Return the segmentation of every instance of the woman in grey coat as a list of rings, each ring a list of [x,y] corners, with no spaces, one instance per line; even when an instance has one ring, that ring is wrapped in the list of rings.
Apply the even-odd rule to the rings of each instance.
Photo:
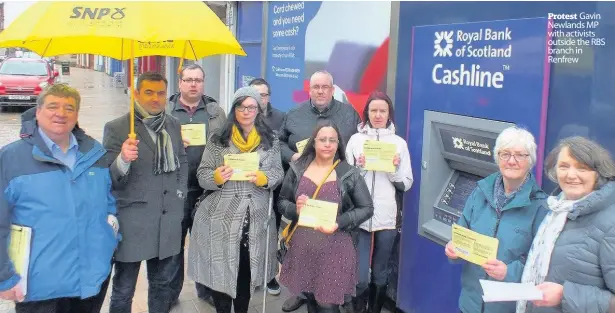
[[[534,239],[522,276],[522,282],[535,284],[543,293],[543,300],[530,302],[522,301],[517,302],[517,313],[554,313],[558,312],[583,313],[596,313],[615,312],[615,165],[608,152],[601,146],[587,139],[580,137],[570,137],[562,140],[547,158],[545,169],[549,178],[558,183],[562,193],[548,198],[549,212],[543,221]]]
[[[269,264],[265,264],[266,241],[269,236],[269,250],[274,255],[276,250],[275,221],[269,214],[269,194],[281,181],[284,175],[282,167],[278,140],[263,120],[260,113],[260,95],[251,87],[243,87],[236,91],[226,126],[207,143],[197,174],[200,186],[205,190],[211,192],[200,204],[195,215],[190,239],[189,252],[188,275],[195,281],[212,289],[214,302],[218,313],[230,313],[232,304],[236,313],[247,313],[251,296],[256,288],[263,283],[265,269],[267,265],[268,281],[277,273],[277,264],[274,257],[269,257]],[[234,169],[224,165],[224,156],[230,154],[242,154],[256,152],[259,159],[259,171],[248,173],[249,181],[230,180]],[[272,230],[267,234],[267,223]]]

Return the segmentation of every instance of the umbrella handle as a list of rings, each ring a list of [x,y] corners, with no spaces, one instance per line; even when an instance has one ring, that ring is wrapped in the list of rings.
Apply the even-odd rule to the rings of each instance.
[[[132,84],[130,92],[131,93],[130,112],[130,132],[128,136],[131,139],[136,139],[136,134],[134,129],[135,123],[135,118],[134,99],[134,94]],[[130,74],[131,78],[132,80],[132,74],[131,76]]]
[[[135,103],[134,94],[134,40],[130,40],[130,59],[129,72],[130,94],[130,132],[128,136],[131,139],[136,139],[136,134],[134,129],[135,127],[135,114],[134,101]]]

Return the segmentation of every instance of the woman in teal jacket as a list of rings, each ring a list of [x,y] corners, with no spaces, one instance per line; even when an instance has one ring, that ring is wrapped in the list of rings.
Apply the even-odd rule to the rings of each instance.
[[[468,199],[457,224],[484,235],[497,238],[499,242],[496,260],[490,260],[481,266],[464,261],[461,280],[462,288],[458,305],[462,313],[515,313],[515,302],[500,302],[484,303],[482,299],[483,291],[478,280],[483,279],[510,282],[520,282],[526,258],[534,237],[547,211],[546,201],[547,195],[539,187],[530,171],[536,160],[536,144],[533,135],[526,130],[515,127],[510,127],[502,132],[495,141],[494,156],[500,171],[489,176],[478,182],[477,186]],[[446,246],[445,253],[450,260],[458,259],[453,245],[450,241]]]

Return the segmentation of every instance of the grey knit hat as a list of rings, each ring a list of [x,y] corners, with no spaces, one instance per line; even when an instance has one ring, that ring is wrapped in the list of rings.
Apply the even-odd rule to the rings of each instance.
[[[235,102],[238,98],[246,96],[249,97],[254,98],[257,102],[260,112],[260,107],[262,106],[260,94],[259,93],[254,87],[250,86],[245,86],[247,87],[242,87],[237,90],[234,94],[232,103],[236,103]]]

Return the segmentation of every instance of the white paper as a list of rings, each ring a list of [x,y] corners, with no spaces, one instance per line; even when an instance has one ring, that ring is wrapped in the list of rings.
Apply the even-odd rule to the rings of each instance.
[[[525,300],[530,301],[543,299],[543,294],[535,285],[528,283],[511,283],[483,280],[479,280],[483,291],[483,302],[501,302]]]

